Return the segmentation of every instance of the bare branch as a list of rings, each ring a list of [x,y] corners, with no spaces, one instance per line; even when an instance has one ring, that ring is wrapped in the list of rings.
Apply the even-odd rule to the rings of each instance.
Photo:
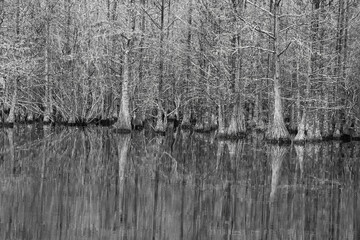
[[[264,8],[260,6],[259,6],[256,4],[248,0],[246,0],[246,3],[250,3],[248,4],[252,5],[257,8],[263,11],[273,17],[274,16],[273,13],[272,13]]]
[[[274,38],[273,34],[260,28],[258,25],[251,24],[251,23],[247,21],[243,18],[239,16],[238,16],[241,21],[242,21],[249,26],[254,30],[261,33],[266,35],[267,36],[272,39],[274,39]]]
[[[238,47],[235,52],[240,49],[247,49],[251,48],[249,49],[254,49],[262,51],[268,52],[273,54],[275,52],[272,50],[256,46],[240,46],[242,47]]]
[[[292,42],[290,41],[284,50],[283,50],[278,54],[278,58],[279,57],[288,49]]]
[[[146,10],[143,6],[142,9],[147,16],[148,16],[151,21],[152,22],[153,22],[158,29],[161,29],[161,27],[151,16]]]
[[[302,14],[284,14],[277,17],[281,18],[290,17],[295,17],[293,18],[298,17],[303,17],[307,15],[306,13]]]

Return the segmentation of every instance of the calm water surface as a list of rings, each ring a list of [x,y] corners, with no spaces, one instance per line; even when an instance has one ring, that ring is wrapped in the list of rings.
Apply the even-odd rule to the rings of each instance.
[[[212,135],[183,132],[171,132],[164,137],[145,132],[137,132],[130,135],[114,134],[107,128],[88,128],[84,130],[73,128],[47,128],[31,126],[24,126],[13,129],[0,129],[0,239],[171,239],[360,239],[360,197],[359,180],[360,143],[348,143],[330,142],[302,147],[278,147],[266,145],[258,135],[237,142],[219,141]]]

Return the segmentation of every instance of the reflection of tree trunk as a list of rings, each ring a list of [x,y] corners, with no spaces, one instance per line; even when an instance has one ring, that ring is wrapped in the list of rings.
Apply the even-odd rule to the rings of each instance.
[[[124,186],[123,182],[125,177],[125,169],[127,161],[127,158],[130,146],[131,135],[127,134],[123,135],[123,133],[116,138],[117,144],[118,156],[119,160],[118,165],[119,169],[118,170],[118,178],[119,198],[119,203],[120,219],[119,219],[121,223],[122,219],[122,218],[124,214],[123,203],[124,190]]]
[[[11,164],[11,170],[14,175],[16,173],[15,162],[15,152],[14,135],[14,129],[10,128],[8,129],[6,129],[7,134],[9,143],[10,158]]]
[[[342,189],[340,185],[336,187],[336,194],[337,192],[336,199],[336,205],[335,210],[336,208],[336,213],[334,213],[336,216],[336,221],[335,221],[333,226],[335,230],[336,233],[333,239],[341,239],[339,238],[340,234],[340,228],[337,226],[341,226],[340,223],[341,207],[341,197]]]
[[[219,171],[220,164],[221,162],[221,158],[223,154],[224,150],[224,141],[219,140],[217,143],[216,161],[216,170]]]
[[[275,199],[276,192],[281,172],[281,166],[287,152],[287,148],[280,146],[272,146],[270,147],[271,155],[271,159],[272,163],[271,165],[272,169],[271,186],[270,200],[272,203]]]
[[[238,182],[237,173],[238,175],[238,164],[241,160],[242,156],[244,150],[245,142],[240,140],[236,142],[235,148],[231,146],[231,148],[229,145],[229,150],[232,164],[233,178],[233,182],[236,183]],[[238,212],[238,206],[239,202],[240,201],[237,200],[233,201],[233,207],[231,215],[232,220],[230,224],[231,224],[231,231],[233,231],[237,229],[238,222],[237,221],[237,217],[239,217]],[[234,195],[236,199],[238,195],[237,189],[239,188],[236,186],[234,186],[234,190],[233,197]]]
[[[152,224],[153,222],[152,231],[152,238],[153,240],[157,239],[157,234],[156,236],[157,228],[157,214],[158,202],[158,198],[159,192],[158,194],[159,188],[159,170],[157,165],[156,163],[155,179],[154,198],[153,215]]]
[[[233,141],[226,141],[226,144],[228,148],[230,161],[231,165],[231,166],[235,163],[236,159],[237,150],[236,146],[237,148],[237,143]]]
[[[225,234],[224,239],[230,239],[232,235],[232,230],[231,225],[232,219],[231,210],[231,193],[232,195],[231,188],[231,184],[229,181],[225,189],[224,196],[223,195],[224,200],[222,208],[222,215],[224,222],[224,228]]]
[[[48,139],[50,135],[50,127],[48,126],[44,126],[44,136],[43,141],[44,139],[42,153],[41,173],[41,178],[39,194],[40,196],[40,211],[39,215],[42,216],[44,211],[44,203],[43,205],[44,197],[44,186],[46,171],[46,167],[48,156],[49,139]],[[38,223],[41,224],[43,223]]]
[[[127,161],[127,157],[130,145],[131,135],[127,134],[121,134],[117,139],[118,150],[119,164],[119,179],[121,182],[124,178],[125,170],[125,166]]]
[[[75,137],[79,137],[81,141],[81,145],[82,149],[81,154],[79,158],[80,158],[80,164],[84,165],[82,166],[84,167],[80,170],[82,171],[81,176],[83,176],[83,182],[85,182],[85,178],[86,174],[87,164],[91,163],[90,162],[88,158],[89,158],[88,150],[87,145],[87,137],[85,136],[85,132],[81,130],[82,131],[79,131],[77,136]],[[92,147],[91,149],[91,144],[90,147],[90,154]],[[91,155],[89,156],[93,157],[95,156]]]
[[[158,239],[157,234],[157,228],[158,226],[157,217],[159,197],[160,176],[158,159],[159,160],[160,159],[161,149],[162,145],[164,141],[164,137],[162,136],[157,136],[155,140],[156,140],[156,152],[157,156],[155,158],[155,171],[154,169],[155,174],[154,185],[155,183],[154,190],[154,199],[152,225],[152,238],[153,240]]]
[[[202,221],[206,221],[206,220],[201,218],[201,213],[200,215],[201,207],[201,198],[203,185],[201,181],[198,176],[199,176],[197,170],[196,165],[195,167],[195,173],[194,171],[195,177],[195,189],[193,203],[193,214],[192,225],[193,231],[192,235],[194,239],[201,239],[201,227],[199,223]]]
[[[358,174],[354,174],[353,189],[353,195],[354,193],[353,200],[353,223],[354,235],[353,239],[355,240],[359,240],[360,238],[360,209],[358,206],[358,190],[359,176]],[[355,156],[356,158],[356,155]]]
[[[313,234],[316,232],[317,227],[317,223],[318,207],[319,201],[318,197],[316,193],[309,193],[309,189],[305,189],[305,197],[304,195],[305,200],[303,201],[306,201],[306,199],[312,199],[312,201],[307,204],[303,204],[305,205],[304,210],[304,239],[312,239]],[[339,239],[337,238],[329,238],[332,239]],[[332,209],[333,209],[331,205],[330,207]],[[312,196],[309,194],[313,194]],[[308,187],[310,186],[305,186]]]
[[[266,232],[265,239],[273,239],[274,227],[275,222],[274,215],[276,214],[275,209],[276,204],[274,203],[275,201],[276,192],[280,176],[282,163],[287,152],[287,148],[280,146],[270,146],[270,150],[271,166],[272,170],[271,183],[271,189],[269,201],[268,206],[268,211],[267,228]]]
[[[134,210],[133,208],[134,214],[134,221],[133,219],[134,225],[134,239],[139,239],[137,238],[138,226],[138,211],[139,187],[139,175],[137,170],[135,173],[134,185],[135,189],[134,198]]]
[[[295,149],[297,156],[298,160],[298,164],[295,165],[299,166],[300,170],[300,176],[302,179],[303,175],[304,167],[303,168],[304,164],[304,157],[305,147],[300,145],[296,145],[295,148]]]
[[[180,240],[183,240],[184,238],[184,225],[185,217],[184,219],[185,211],[185,187],[186,185],[185,174],[183,171],[182,175],[182,179],[181,190],[181,205],[180,222]]]

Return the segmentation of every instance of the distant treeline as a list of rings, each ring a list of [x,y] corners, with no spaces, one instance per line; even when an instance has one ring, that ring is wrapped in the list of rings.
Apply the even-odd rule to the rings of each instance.
[[[360,65],[360,29],[359,2],[354,0],[313,0],[309,1],[253,0],[216,1],[212,0],[102,0],[96,1],[76,0],[0,0],[0,82],[1,118],[4,125],[11,125],[17,122],[41,121],[45,123],[88,124],[113,124],[116,129],[128,131],[135,127],[142,127],[145,121],[149,122],[157,132],[165,132],[169,121],[175,121],[183,127],[203,131],[217,130],[220,137],[239,137],[251,130],[266,131],[268,139],[277,141],[290,139],[289,132],[297,133],[295,140],[302,141],[347,136],[360,137],[359,77]]]

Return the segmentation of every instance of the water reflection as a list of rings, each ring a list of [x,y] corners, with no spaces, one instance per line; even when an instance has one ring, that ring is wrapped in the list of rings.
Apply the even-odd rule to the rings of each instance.
[[[0,239],[7,239],[360,239],[360,207],[358,195],[360,144],[353,142],[344,144],[339,142],[291,147],[267,146],[255,135],[248,139],[235,142],[216,140],[213,135],[178,131],[163,137],[145,132],[139,132],[128,135],[113,134],[111,130],[106,128],[69,129],[65,128],[20,127],[0,131]]]

